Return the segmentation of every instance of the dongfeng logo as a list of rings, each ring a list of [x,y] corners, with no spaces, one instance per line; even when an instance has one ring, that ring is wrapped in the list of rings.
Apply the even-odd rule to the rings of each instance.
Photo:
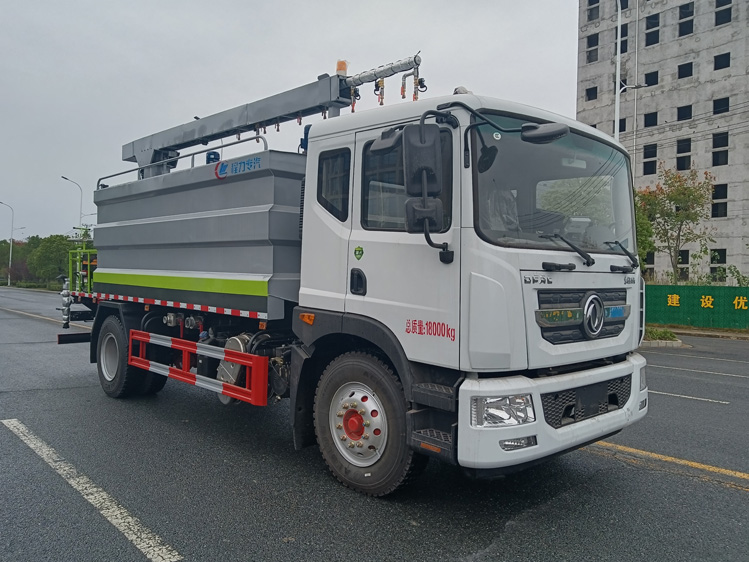
[[[583,308],[583,327],[586,334],[589,339],[593,339],[599,336],[602,330],[604,322],[605,311],[603,302],[597,294],[590,294],[585,301]]]
[[[215,176],[219,179],[225,179],[228,174],[228,164],[220,160],[215,167]]]

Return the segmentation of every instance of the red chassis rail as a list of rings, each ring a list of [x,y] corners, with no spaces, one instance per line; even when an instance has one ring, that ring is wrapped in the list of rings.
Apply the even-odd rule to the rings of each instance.
[[[170,337],[131,329],[129,338],[128,361],[129,365],[210,390],[258,406],[267,406],[268,370],[268,357],[260,356]],[[198,354],[240,365],[246,367],[246,388],[199,375],[190,371],[191,354]],[[182,351],[182,368],[171,367],[145,358],[147,345],[156,345]],[[133,355],[133,342],[140,342],[138,356]]]

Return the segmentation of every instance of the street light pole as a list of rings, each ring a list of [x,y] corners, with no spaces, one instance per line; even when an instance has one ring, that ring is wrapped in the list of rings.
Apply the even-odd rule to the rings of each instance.
[[[619,141],[619,127],[618,123],[619,117],[619,112],[620,96],[625,90],[630,89],[634,89],[634,90],[643,88],[648,86],[645,84],[635,84],[633,85],[625,85],[617,89],[617,98],[615,112],[615,135],[614,137],[616,141]],[[634,122],[633,126],[634,128],[634,134],[636,134],[636,128],[637,124],[636,121],[637,117],[636,110],[636,97],[635,97]]]
[[[615,73],[616,79],[615,102],[614,134],[614,138],[618,143],[619,139],[620,99],[621,92],[620,88],[621,82],[621,78],[620,74],[621,68],[621,5],[620,0],[617,0],[617,20],[616,43],[616,68]]]
[[[14,209],[9,205],[5,203],[0,201],[0,205],[3,205],[11,209],[11,225],[10,242],[9,261],[7,278],[7,285],[9,288],[11,283],[10,279],[12,262],[13,234],[14,228]]]
[[[79,188],[80,192],[79,218],[79,230],[82,226],[82,218],[83,216],[82,209],[83,191],[81,185],[76,182],[64,176],[61,176],[62,179],[72,183],[76,185]]]

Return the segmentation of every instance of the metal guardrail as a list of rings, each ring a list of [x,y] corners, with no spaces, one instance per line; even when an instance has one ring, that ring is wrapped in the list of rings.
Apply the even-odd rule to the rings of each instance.
[[[194,157],[200,154],[215,151],[217,147],[213,147],[195,152],[167,159],[117,173],[102,177],[98,179],[96,189],[100,189],[109,187],[101,182],[108,179],[144,170],[151,167],[164,165],[173,162],[186,158],[192,158],[192,163],[191,167],[194,167]],[[222,144],[221,149],[254,140],[263,142],[264,150],[268,151],[268,143],[265,137],[261,135],[257,135],[249,138],[239,140],[229,143]]]

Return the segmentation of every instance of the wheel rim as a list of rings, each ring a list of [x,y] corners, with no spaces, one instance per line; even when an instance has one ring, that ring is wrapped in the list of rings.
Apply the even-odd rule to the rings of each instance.
[[[109,333],[104,336],[101,346],[101,359],[100,364],[103,377],[109,382],[113,381],[116,376],[119,362],[119,346],[114,334]]]
[[[340,454],[350,463],[359,467],[371,466],[382,456],[387,442],[387,419],[382,405],[374,392],[367,386],[361,383],[347,383],[338,389],[333,396],[330,406],[329,425],[333,439]]]

